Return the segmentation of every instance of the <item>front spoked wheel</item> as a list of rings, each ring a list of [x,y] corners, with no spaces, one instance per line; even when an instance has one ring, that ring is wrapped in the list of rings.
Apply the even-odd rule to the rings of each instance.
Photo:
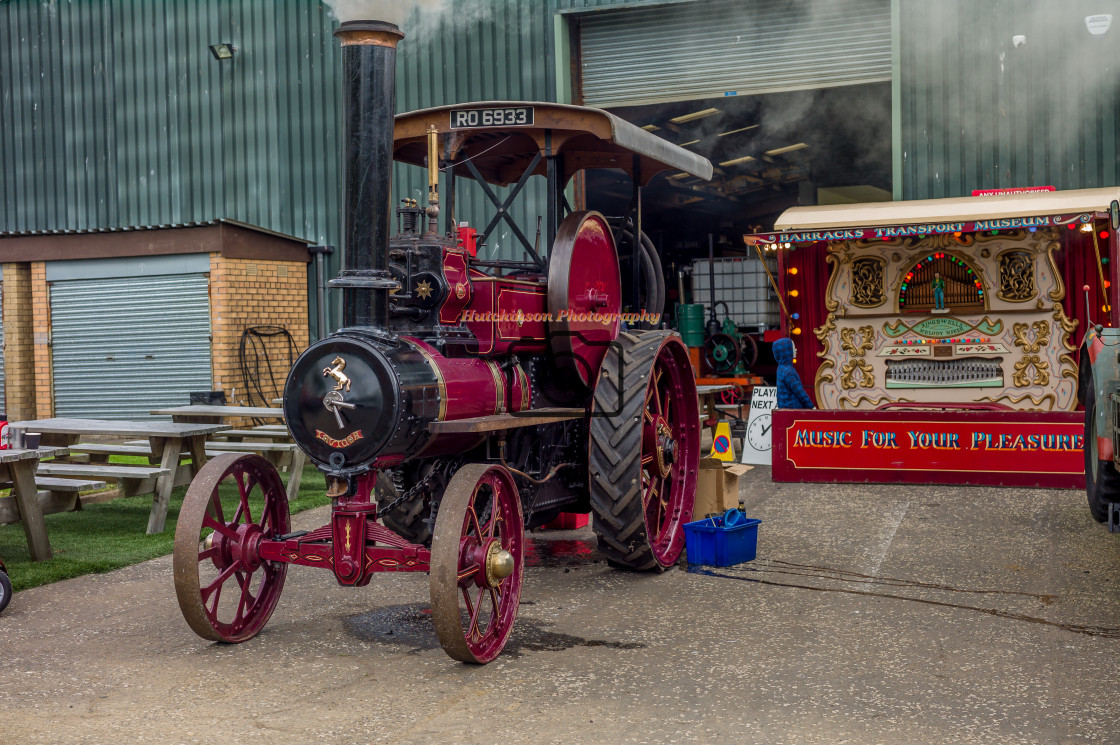
[[[524,528],[519,494],[512,476],[506,468],[498,465],[471,464],[457,471],[445,491],[437,512],[431,559],[430,590],[433,619],[439,641],[449,656],[465,663],[484,664],[496,658],[507,642],[517,615],[524,569]]]
[[[208,461],[188,488],[176,527],[173,561],[176,593],[181,610],[192,630],[205,639],[234,643],[249,640],[261,630],[276,607],[286,577],[287,564],[260,560],[258,548],[261,538],[273,538],[290,532],[290,515],[284,486],[274,466],[257,454],[225,454]]]

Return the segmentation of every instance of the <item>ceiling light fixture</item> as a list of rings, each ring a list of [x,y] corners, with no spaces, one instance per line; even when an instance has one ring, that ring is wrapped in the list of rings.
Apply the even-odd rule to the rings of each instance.
[[[721,112],[716,107],[703,110],[672,118],[669,121],[675,124],[681,124],[693,121],[710,116]]]
[[[742,156],[742,157],[720,162],[719,165],[722,166],[730,166],[750,162],[756,160],[753,156]]]
[[[684,147],[695,144],[700,142],[699,138],[694,140],[682,143],[679,144],[680,147]]]
[[[803,143],[798,143],[788,146],[765,151],[765,155],[770,156],[774,156],[786,154],[808,148],[808,144],[801,142]]]
[[[648,124],[641,127],[641,129],[652,132],[661,129],[655,124]]]
[[[756,124],[733,130],[727,132],[719,133],[717,136],[721,137],[746,131],[754,129],[759,127],[759,124]]]

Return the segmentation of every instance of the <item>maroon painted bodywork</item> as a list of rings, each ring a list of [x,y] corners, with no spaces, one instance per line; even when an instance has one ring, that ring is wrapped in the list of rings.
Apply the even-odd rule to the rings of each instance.
[[[425,571],[429,569],[430,551],[425,547],[411,543],[376,522],[376,502],[372,497],[377,473],[373,471],[360,480],[355,494],[336,498],[330,523],[306,534],[290,537],[262,538],[255,549],[260,561],[289,563],[332,569],[340,585],[359,586],[367,584],[373,573],[391,571]]]
[[[507,279],[494,277],[472,269],[469,276],[472,287],[471,302],[464,309],[460,317],[464,325],[478,340],[477,354],[488,356],[505,356],[512,352],[541,353],[547,350],[547,298],[546,285],[542,278]],[[448,314],[441,311],[441,319]]]

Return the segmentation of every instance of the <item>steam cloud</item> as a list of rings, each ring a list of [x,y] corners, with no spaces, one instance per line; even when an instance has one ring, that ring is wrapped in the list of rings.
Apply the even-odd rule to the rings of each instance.
[[[342,22],[357,20],[378,20],[393,23],[405,30],[406,22],[415,16],[417,20],[442,14],[446,0],[326,0],[325,4],[329,7],[334,15]]]

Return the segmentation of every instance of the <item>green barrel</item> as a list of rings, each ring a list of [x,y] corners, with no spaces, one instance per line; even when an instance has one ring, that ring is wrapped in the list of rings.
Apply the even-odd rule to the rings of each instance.
[[[687,346],[692,347],[702,347],[704,343],[705,309],[704,304],[677,304],[677,328]]]

